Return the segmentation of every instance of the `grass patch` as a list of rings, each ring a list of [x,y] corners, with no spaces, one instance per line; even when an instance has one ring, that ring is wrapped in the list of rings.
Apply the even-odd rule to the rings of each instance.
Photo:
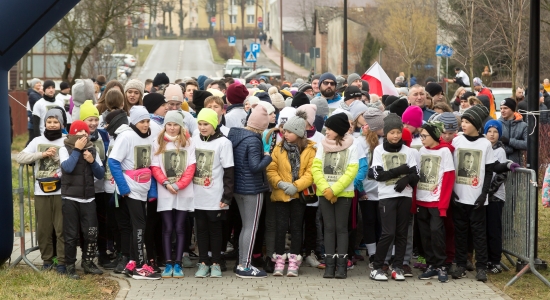
[[[135,56],[139,63],[138,66],[143,66],[152,49],[154,45],[150,44],[142,44],[138,43],[138,47],[134,48],[134,47],[129,46],[121,51],[119,52],[122,53],[127,54],[131,54]]]
[[[92,300],[107,299],[114,299],[119,289],[118,282],[107,278],[107,275],[98,276],[88,275],[82,276],[80,280],[72,280],[65,276],[61,276],[54,272],[43,272],[39,273],[34,271],[28,267],[22,266],[14,269],[0,270],[0,299],[7,299],[77,299],[81,300],[88,299]]]
[[[550,299],[550,289],[537,278],[534,274],[530,273],[524,275],[512,285],[504,290],[504,287],[511,278],[516,274],[515,267],[510,266],[508,261],[503,255],[503,261],[512,270],[495,275],[489,274],[489,281],[513,299]],[[550,209],[545,209],[539,203],[539,215],[538,250],[539,248],[538,257],[550,263]],[[545,270],[543,271],[539,271],[545,278],[550,279],[550,270]]]
[[[32,215],[34,218],[34,213],[31,214],[29,209],[29,202],[28,198],[29,192],[32,196],[34,193],[34,177],[32,174],[32,168],[29,167],[28,172],[26,167],[24,167],[23,172],[24,201],[24,212],[25,228],[26,232],[30,232],[30,219]],[[14,138],[14,141],[11,146],[11,153],[18,153],[24,149],[28,138],[28,134],[22,134]],[[20,222],[19,195],[15,193],[12,193],[13,197],[13,204],[14,218],[13,223],[14,229],[19,230]],[[19,186],[19,169],[20,165],[14,160],[11,161],[12,188],[16,190]],[[30,205],[33,206],[35,200],[31,200]],[[36,226],[35,219],[33,219],[33,225]],[[27,179],[28,181],[29,185],[27,185]]]
[[[226,62],[226,60],[221,57],[218,51],[218,49],[214,39],[212,38],[208,38],[208,40],[211,50],[213,59],[215,63],[220,64],[225,64]],[[239,51],[235,51],[235,53],[233,57],[233,59],[239,59],[241,58],[239,53],[237,52]]]
[[[25,134],[21,134],[15,137],[14,138],[11,148],[12,153],[17,153],[23,150],[25,147],[28,140],[28,133],[23,133]]]

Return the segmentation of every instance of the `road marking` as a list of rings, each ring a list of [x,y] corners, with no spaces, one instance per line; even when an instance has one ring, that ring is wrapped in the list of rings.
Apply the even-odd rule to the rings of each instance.
[[[183,39],[180,43],[178,55],[178,62],[176,68],[176,78],[179,78],[180,68],[182,60],[184,46],[184,42]]]

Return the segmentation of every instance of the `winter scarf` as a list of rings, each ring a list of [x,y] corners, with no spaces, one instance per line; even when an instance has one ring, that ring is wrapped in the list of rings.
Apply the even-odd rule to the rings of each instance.
[[[337,145],[335,140],[329,140],[325,138],[320,142],[323,146],[324,153],[337,152],[344,150],[348,148],[353,144],[354,140],[354,138],[350,135],[348,134],[347,133],[342,141],[342,145]]]
[[[51,130],[45,129],[44,132],[44,137],[46,137],[49,141],[53,141],[58,139],[62,137],[62,131],[61,129],[55,130]]]
[[[66,139],[64,140],[64,144],[68,147],[72,148],[73,149],[75,148],[75,144],[77,140],[83,137],[82,135],[68,135]],[[93,147],[93,143],[91,142],[89,138],[87,139],[87,143],[83,149],[83,150],[86,149]]]
[[[300,153],[297,145],[295,144],[289,143],[285,140],[284,139],[282,147],[287,151],[288,158],[291,166],[292,180],[293,182],[297,180],[299,178],[300,162]]]
[[[150,119],[156,122],[157,124],[162,125],[163,125],[164,121],[164,117],[153,114],[150,114]]]
[[[133,129],[136,134],[142,138],[146,138],[150,136],[151,134],[151,132],[150,127],[146,133],[142,133],[134,124],[130,124],[129,127]]]
[[[395,153],[395,152],[399,152],[404,144],[403,140],[402,139],[400,140],[395,144],[390,143],[386,138],[384,138],[383,145],[383,149],[388,152]]]

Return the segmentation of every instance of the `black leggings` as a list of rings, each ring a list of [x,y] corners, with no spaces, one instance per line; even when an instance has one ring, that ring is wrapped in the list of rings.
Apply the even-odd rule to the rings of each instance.
[[[173,210],[168,211],[164,211],[158,212],[162,220],[162,240],[164,255],[166,261],[171,261],[171,257],[172,243],[171,244],[172,233],[175,228],[176,236],[176,250],[175,261],[181,261],[183,256],[184,248],[184,244],[186,232],[185,230],[186,224],[187,211]]]
[[[324,227],[324,237],[325,253],[327,254],[346,254],[348,249],[348,221],[350,208],[352,204],[352,198],[348,198],[338,197],[337,202],[333,204],[321,195],[319,198],[319,205],[322,214]],[[336,241],[339,247],[338,253],[336,251]]]
[[[119,207],[115,209],[116,216],[121,237],[121,251],[123,255],[128,255],[130,259],[136,261],[137,267],[141,267],[145,263],[144,248],[144,237],[146,222],[145,201],[138,200],[127,197],[123,197],[119,195],[118,197]]]
[[[108,200],[107,211],[107,217],[108,235],[109,239],[113,241],[114,248],[116,252],[121,253],[121,240],[120,233],[118,228],[116,214],[115,216],[116,211],[114,199],[114,194],[108,192],[106,199]]]
[[[380,220],[380,216],[378,207],[379,205],[379,201],[373,201],[365,200],[363,201],[359,201],[359,203],[361,210],[363,222],[363,237],[365,244],[370,244],[377,243],[380,237],[381,231]]]
[[[147,256],[148,260],[154,259],[161,261],[165,259],[169,260],[171,257],[163,258],[162,245],[163,245],[162,238],[162,223],[160,214],[157,210],[158,200],[157,201],[147,202],[147,213],[146,220],[145,239],[144,239],[147,252]]]
[[[211,263],[220,264],[222,247],[222,221],[224,218],[227,211],[223,210],[195,210],[195,216],[197,235],[197,240],[199,251],[199,263],[204,263],[208,265]],[[209,249],[212,254],[211,262],[208,254]]]
[[[317,233],[316,218],[318,207],[312,206],[306,206],[304,216],[304,238],[303,247],[305,250],[305,256],[310,255],[311,251],[316,253],[317,245]]]
[[[290,232],[292,237],[290,251],[291,254],[301,254],[302,236],[302,229],[303,219],[306,207],[306,204],[301,203],[298,199],[294,199],[289,202],[284,202],[280,201],[274,202],[274,207],[277,211],[276,218],[275,249],[276,254],[280,254],[281,255],[285,253],[285,238],[289,223],[290,218]]]

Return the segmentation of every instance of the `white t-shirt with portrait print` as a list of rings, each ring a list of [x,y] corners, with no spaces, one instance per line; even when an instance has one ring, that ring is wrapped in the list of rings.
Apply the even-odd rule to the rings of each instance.
[[[35,179],[41,179],[51,177],[61,177],[61,171],[59,157],[59,149],[64,146],[65,135],[62,137],[53,141],[49,140],[42,135],[35,137],[22,151],[25,153],[33,153],[44,152],[51,147],[55,147],[57,151],[55,156],[51,158],[50,157],[42,158],[36,161],[33,170],[34,168]],[[34,194],[40,196],[61,195],[61,189],[55,192],[45,193],[40,189],[38,181],[35,180],[34,190]]]
[[[410,167],[417,167],[417,164],[414,152],[415,150],[410,148],[405,145],[402,146],[399,152],[388,152],[384,150],[383,145],[380,145],[375,148],[373,155],[373,160],[371,168],[382,167],[385,172],[406,163]],[[383,182],[378,181],[378,196],[379,200],[398,197],[412,197],[412,193],[413,189],[409,185],[400,193],[394,190],[395,184],[398,179],[405,175],[401,175],[400,177]]]
[[[453,154],[456,176],[454,187],[454,191],[459,198],[458,202],[464,204],[473,205],[481,193],[484,182],[485,174],[485,165],[494,163],[495,159],[491,143],[486,138],[481,137],[472,142],[462,135],[453,138],[452,145],[455,149]],[[489,204],[486,200],[485,205]]]
[[[120,162],[126,181],[130,189],[129,197],[137,200],[146,201],[148,192],[150,188],[151,181],[143,183],[138,183],[128,176],[124,171],[129,170],[135,170],[143,168],[149,168],[151,164],[152,146],[152,137],[142,138],[135,132],[132,130],[128,130],[120,133],[117,138],[116,142],[111,151],[109,157]],[[117,192],[120,192],[120,190],[117,185]]]
[[[439,201],[442,187],[443,175],[446,172],[453,171],[455,170],[452,153],[446,146],[436,150],[427,149],[423,147],[419,150],[420,158],[420,179],[417,185],[416,194],[416,199],[425,202],[434,202]]]
[[[180,179],[182,175],[189,166],[195,164],[195,144],[191,139],[186,147],[180,147],[178,150],[173,142],[167,142],[163,153],[156,154],[159,148],[157,140],[153,144],[153,154],[151,166],[160,167],[163,172],[167,177],[170,183],[174,183]],[[157,211],[170,211],[173,209],[181,211],[194,211],[194,194],[192,181],[186,188],[177,191],[177,194],[172,194],[164,187],[162,182],[157,182],[157,186],[158,196]]]
[[[195,156],[197,163],[195,174],[192,183],[195,195],[194,209],[203,210],[220,210],[220,203],[224,190],[223,175],[224,177],[224,168],[234,167],[233,147],[232,144],[226,137],[222,137],[206,142],[201,140],[199,133],[192,136],[192,140],[195,145]],[[227,205],[224,209],[230,209]]]

